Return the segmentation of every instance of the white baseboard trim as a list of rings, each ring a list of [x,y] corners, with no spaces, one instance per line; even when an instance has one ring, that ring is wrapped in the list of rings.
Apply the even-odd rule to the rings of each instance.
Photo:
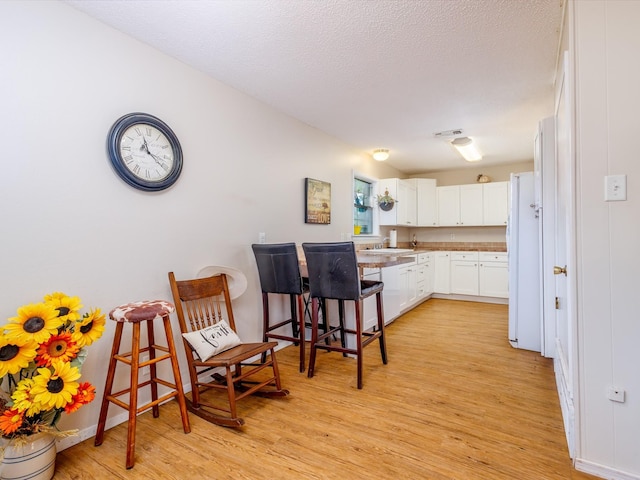
[[[431,298],[447,299],[454,300],[468,301],[484,303],[501,304],[508,304],[508,298],[491,297],[477,296],[456,294],[452,294],[432,293]]]
[[[606,479],[611,480],[640,480],[640,476],[628,473],[588,461],[577,459],[575,462],[575,466],[576,470]]]

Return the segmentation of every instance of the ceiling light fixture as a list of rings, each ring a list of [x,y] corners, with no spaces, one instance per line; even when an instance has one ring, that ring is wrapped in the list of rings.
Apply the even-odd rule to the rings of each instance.
[[[387,149],[377,149],[373,151],[373,158],[378,161],[384,161],[388,159],[389,157],[389,150]]]
[[[472,162],[481,160],[482,156],[473,143],[472,139],[468,137],[461,137],[454,139],[451,143],[458,151],[462,155],[466,161]]]

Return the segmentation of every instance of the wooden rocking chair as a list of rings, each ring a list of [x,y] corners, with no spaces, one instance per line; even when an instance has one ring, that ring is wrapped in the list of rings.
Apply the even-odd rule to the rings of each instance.
[[[278,342],[243,343],[218,353],[207,359],[200,359],[183,334],[183,342],[189,370],[191,385],[191,399],[185,395],[188,410],[206,420],[219,425],[229,427],[238,427],[244,424],[244,420],[237,415],[237,401],[251,394],[270,397],[277,396],[285,396],[290,393],[282,387],[274,349]],[[236,329],[228,288],[226,274],[221,274],[199,279],[176,281],[174,272],[168,274],[180,327],[182,333],[199,332],[224,320],[235,333]],[[228,408],[206,403],[202,400],[201,393],[210,389],[225,390],[228,396]],[[224,369],[224,375],[213,370]],[[254,356],[257,360],[249,363]]]

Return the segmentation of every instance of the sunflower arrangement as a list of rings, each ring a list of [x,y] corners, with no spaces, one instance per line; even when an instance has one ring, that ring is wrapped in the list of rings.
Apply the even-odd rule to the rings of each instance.
[[[95,398],[95,387],[88,382],[79,382],[81,367],[87,356],[86,348],[102,336],[105,328],[105,316],[97,307],[81,315],[82,304],[80,298],[68,296],[60,291],[45,296],[41,303],[24,305],[17,310],[17,315],[9,319],[0,331],[0,435],[9,439],[22,437],[44,431],[53,431],[63,412],[72,413]]]

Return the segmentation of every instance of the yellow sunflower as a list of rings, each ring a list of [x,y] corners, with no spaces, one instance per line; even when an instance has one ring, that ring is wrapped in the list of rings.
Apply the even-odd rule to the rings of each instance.
[[[80,348],[90,345],[99,338],[101,337],[105,329],[106,315],[101,313],[100,308],[96,308],[85,314],[81,321],[76,322],[73,339]]]
[[[0,379],[7,374],[14,374],[19,372],[22,368],[26,368],[34,358],[36,354],[38,346],[35,342],[28,338],[11,338],[4,335],[0,335]]]
[[[13,408],[19,412],[26,412],[27,417],[31,417],[41,412],[41,404],[34,402],[32,393],[32,389],[35,384],[34,380],[29,378],[21,380],[11,397],[13,401]]]
[[[54,309],[51,305],[43,303],[26,305],[19,308],[16,317],[9,318],[9,323],[4,326],[8,337],[13,338],[21,338],[30,339],[38,343],[44,342],[53,334],[57,333],[58,328],[64,323],[58,317],[58,311]]]
[[[76,357],[80,348],[72,338],[72,334],[68,332],[65,332],[53,335],[45,342],[40,345],[37,351],[36,363],[40,367],[50,366],[52,361],[55,359],[68,362]]]
[[[83,308],[80,298],[76,296],[70,297],[61,292],[55,292],[44,296],[44,302],[52,306],[58,313],[59,318],[61,319],[62,323],[66,323],[68,321],[75,321],[81,318],[80,310]]]
[[[79,379],[81,375],[77,367],[71,367],[70,363],[57,360],[53,360],[52,365],[53,371],[49,368],[41,368],[37,369],[38,375],[33,377],[34,385],[31,390],[31,393],[34,403],[39,403],[43,410],[55,408],[62,408],[72,401],[73,397],[78,392],[79,384],[75,380]]]

